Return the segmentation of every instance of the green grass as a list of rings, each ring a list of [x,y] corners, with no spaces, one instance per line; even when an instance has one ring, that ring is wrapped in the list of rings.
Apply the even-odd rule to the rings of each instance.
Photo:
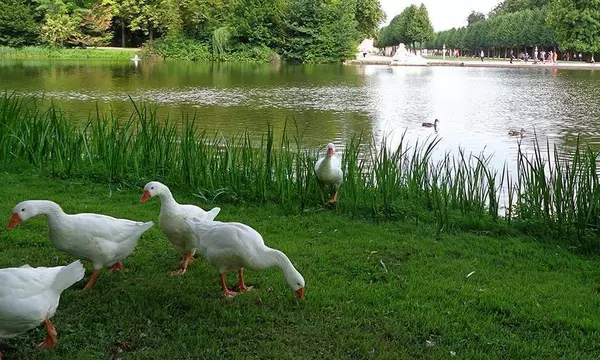
[[[600,350],[600,258],[577,256],[563,247],[541,243],[530,237],[489,237],[466,231],[438,236],[435,226],[401,221],[382,221],[354,218],[328,210],[307,212],[295,217],[272,205],[233,204],[205,204],[186,191],[174,188],[175,197],[183,203],[197,203],[205,208],[217,205],[223,207],[218,220],[244,222],[259,230],[268,245],[285,251],[306,280],[306,297],[298,302],[278,270],[246,271],[247,282],[257,289],[229,300],[222,297],[215,268],[199,257],[183,277],[171,277],[166,274],[178,266],[178,256],[156,225],[142,237],[134,254],[124,261],[125,273],[102,273],[91,291],[82,291],[90,271],[83,280],[63,293],[58,311],[53,319],[60,340],[53,350],[36,350],[33,345],[46,335],[42,327],[0,344],[8,359],[146,359],[251,358],[318,359],[440,359],[444,358],[473,359],[596,359]],[[67,212],[95,212],[142,221],[158,219],[159,201],[138,204],[142,188],[47,178],[28,171],[19,173],[0,173],[0,223],[8,224],[12,207],[24,199],[50,199],[60,203]],[[30,219],[9,232],[0,232],[0,267],[63,265],[74,259],[54,249],[48,239],[45,218]],[[130,349],[119,350],[124,341]],[[229,275],[230,284],[234,283],[234,274]]]
[[[0,59],[87,59],[120,60],[130,60],[140,49],[97,49],[93,48],[81,49],[57,48],[47,47],[40,47],[34,46],[19,48],[4,47],[0,46]]]
[[[70,119],[56,106],[43,106],[39,100],[6,95],[0,98],[0,162],[8,169],[35,168],[38,172],[59,178],[141,186],[153,179],[186,189],[205,199],[229,203],[277,204],[291,215],[321,207],[323,200],[312,169],[318,153],[303,146],[300,132],[290,123],[279,135],[273,134],[273,127],[266,124],[264,135],[257,131],[226,137],[207,133],[195,125],[195,119],[185,113],[179,120],[158,121],[157,108],[139,105],[127,120],[96,112],[83,121]],[[429,223],[435,225],[439,234],[454,230],[485,231],[500,234],[519,232],[565,246],[575,246],[584,251],[597,251],[600,232],[600,185],[597,166],[598,151],[579,143],[566,155],[562,149],[536,144],[532,154],[519,153],[515,173],[489,167],[489,158],[460,151],[439,161],[431,160],[439,139],[413,144],[403,140],[394,147],[363,138],[358,134],[346,143],[341,157],[345,178],[337,211],[351,215]],[[503,217],[500,208],[506,208]]]

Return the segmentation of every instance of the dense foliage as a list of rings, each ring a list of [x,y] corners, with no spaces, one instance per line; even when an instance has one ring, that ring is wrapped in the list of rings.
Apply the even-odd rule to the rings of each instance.
[[[575,0],[553,0],[548,9],[548,21],[554,30],[557,41],[561,48],[567,48],[582,52],[594,53],[600,51],[600,0],[577,1]]]
[[[56,46],[138,46],[145,43],[149,52],[163,58],[190,59],[199,60],[214,59],[225,60],[245,58],[252,60],[278,58],[278,54],[289,60],[304,62],[330,62],[343,60],[354,56],[358,43],[364,38],[374,35],[384,16],[379,0],[22,0],[8,0],[0,2],[0,46],[21,46],[41,44]]]
[[[376,47],[383,47],[394,46],[402,43],[411,45],[413,49],[416,49],[416,43],[422,44],[433,39],[434,33],[429,17],[428,11],[424,4],[420,4],[420,8],[414,5],[409,6],[401,13],[392,19],[389,25],[380,30],[378,38],[374,45]]]
[[[441,49],[444,45],[448,49],[458,49],[463,54],[477,54],[484,49],[488,56],[507,57],[511,49],[516,53],[525,52],[533,55],[535,48],[565,52],[575,51],[591,54],[593,60],[593,54],[600,51],[600,0],[581,1],[575,0],[504,0],[486,16],[481,13],[473,11],[467,18],[467,26],[438,32],[433,36],[428,35],[424,37],[427,49]],[[407,20],[416,10],[414,5],[407,8],[392,20],[389,26],[382,28],[375,44],[378,47],[394,46],[401,42],[410,42]]]
[[[554,47],[556,43],[553,32],[546,22],[546,9],[526,9],[515,12],[492,16],[484,20],[477,21],[466,27],[438,32],[432,42],[428,43],[429,48],[441,49],[444,45],[450,49],[461,49],[463,54],[470,52],[477,53],[482,49],[488,50],[490,56],[506,56],[510,49],[520,49],[531,50],[536,46],[550,49]]]

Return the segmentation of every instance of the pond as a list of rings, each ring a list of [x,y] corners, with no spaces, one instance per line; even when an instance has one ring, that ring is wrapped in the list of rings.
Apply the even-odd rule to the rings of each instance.
[[[517,69],[442,67],[405,67],[322,65],[274,65],[174,62],[141,62],[136,66],[130,61],[61,61],[39,60],[24,61],[2,60],[0,64],[0,89],[19,94],[43,96],[83,122],[98,106],[102,112],[113,112],[121,118],[127,118],[134,108],[130,100],[158,106],[158,115],[163,118],[181,119],[183,113],[194,116],[200,128],[226,135],[235,134],[248,130],[257,138],[266,131],[267,123],[273,124],[277,134],[288,120],[288,126],[297,126],[303,146],[319,148],[332,141],[341,148],[345,140],[358,133],[380,139],[387,134],[393,146],[406,131],[406,141],[412,144],[439,136],[441,140],[436,157],[462,148],[469,152],[493,155],[492,164],[498,168],[514,159],[519,138],[508,136],[509,130],[525,128],[526,132],[522,140],[526,147],[530,145],[536,132],[543,143],[573,145],[578,134],[592,145],[600,145],[600,71],[554,70],[546,68]],[[420,126],[424,122],[433,122],[436,117],[440,121],[437,130]]]

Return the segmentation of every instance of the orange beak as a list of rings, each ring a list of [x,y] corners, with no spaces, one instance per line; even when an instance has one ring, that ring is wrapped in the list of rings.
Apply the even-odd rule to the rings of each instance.
[[[295,291],[295,292],[297,296],[299,299],[303,297],[304,293],[304,288],[301,288]]]
[[[6,229],[10,230],[16,226],[21,222],[21,219],[18,213],[13,213],[8,225],[8,228]]]
[[[328,148],[327,153],[327,155],[331,157],[334,153],[334,150],[332,148]]]
[[[150,198],[151,198],[151,195],[149,191],[144,191],[144,192],[140,200],[140,203],[144,203],[145,202]]]

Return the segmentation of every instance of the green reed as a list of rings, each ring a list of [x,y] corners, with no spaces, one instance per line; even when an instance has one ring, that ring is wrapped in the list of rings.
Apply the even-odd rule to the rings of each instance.
[[[91,113],[86,122],[77,127],[56,105],[42,106],[39,98],[26,99],[6,94],[0,100],[0,163],[27,162],[37,169],[47,171],[56,176],[73,177],[89,177],[103,181],[141,185],[150,180],[160,180],[171,186],[191,191],[204,201],[252,201],[277,203],[292,212],[320,208],[324,201],[314,175],[314,165],[319,153],[303,147],[300,131],[288,122],[280,134],[275,134],[272,125],[267,124],[264,135],[257,139],[248,131],[230,137],[199,130],[193,117],[183,115],[180,120],[159,120],[156,109],[134,104],[134,110],[128,119],[117,119],[111,114]],[[345,177],[337,209],[343,212],[389,218],[401,218],[434,222],[439,233],[457,228],[492,229],[508,224],[527,233],[559,238],[571,244],[589,247],[596,245],[600,226],[600,187],[597,168],[598,152],[578,142],[569,156],[561,156],[559,149],[535,141],[532,155],[526,155],[519,143],[516,173],[510,173],[506,165],[499,171],[490,166],[490,157],[468,154],[461,149],[454,155],[446,153],[439,162],[432,159],[440,139],[432,138],[422,143],[408,144],[403,134],[398,145],[391,147],[385,138],[380,142],[357,134],[344,144],[342,163]]]

